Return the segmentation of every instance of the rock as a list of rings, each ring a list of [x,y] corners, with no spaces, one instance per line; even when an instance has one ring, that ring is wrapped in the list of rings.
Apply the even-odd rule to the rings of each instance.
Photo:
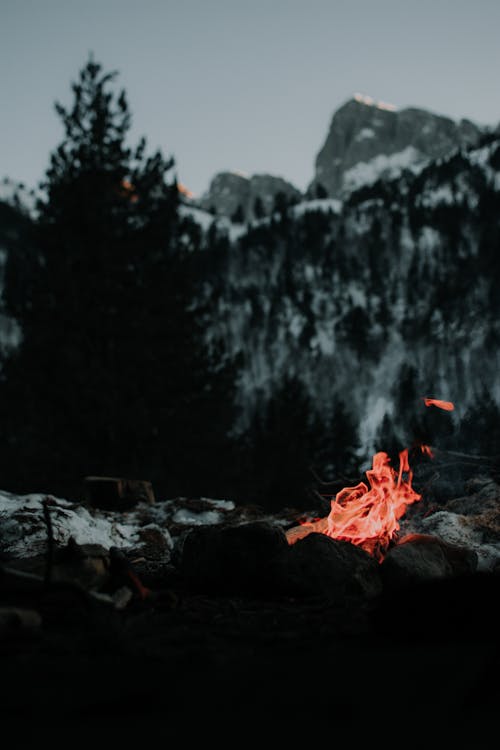
[[[274,586],[283,593],[292,596],[323,596],[332,600],[341,601],[348,597],[369,599],[379,594],[382,588],[378,564],[370,555],[360,548],[347,542],[332,539],[324,534],[314,532],[296,542],[281,554],[273,566]]]
[[[424,164],[427,160],[441,157],[460,147],[477,144],[482,131],[470,121],[462,120],[458,123],[447,117],[437,115],[419,108],[411,108],[400,110],[364,97],[357,96],[347,102],[334,113],[326,140],[316,159],[314,178],[307,193],[314,196],[319,186],[323,187],[330,198],[341,198],[347,193],[363,185],[372,183],[382,176],[393,176],[405,168]]]
[[[271,215],[277,194],[282,193],[289,202],[297,202],[301,197],[301,192],[290,183],[283,178],[266,174],[259,174],[248,177],[236,172],[220,172],[212,179],[208,191],[201,197],[200,206],[206,210],[214,210],[216,215],[232,218],[241,206],[242,218],[245,222],[255,218],[261,218],[255,214],[255,204],[257,199],[261,200],[263,216]]]
[[[401,540],[397,545],[390,549],[380,567],[381,576],[385,587],[394,588],[403,587],[425,581],[432,580],[473,573],[477,567],[477,556],[474,551],[449,544],[434,536],[421,534],[411,534]]]
[[[42,619],[40,615],[36,610],[9,606],[2,606],[0,609],[0,639],[4,639],[9,637],[32,636],[38,633],[42,624]]]
[[[43,510],[46,506],[49,511],[54,543],[55,565],[69,566],[73,564],[88,569],[84,576],[103,573],[104,560],[111,547],[118,547],[134,557],[144,557],[148,562],[163,564],[169,560],[173,542],[167,528],[166,508],[159,504],[152,505],[143,503],[131,512],[109,511],[88,507],[59,498],[38,494],[20,496],[0,491],[0,556],[16,568],[42,574],[45,568],[48,548],[48,530]]]
[[[252,592],[264,593],[268,587],[270,563],[280,554],[289,548],[284,533],[280,527],[266,522],[253,522],[234,526],[211,526],[194,529],[185,537],[180,564],[181,574],[189,586],[198,590],[208,591],[245,593]]]

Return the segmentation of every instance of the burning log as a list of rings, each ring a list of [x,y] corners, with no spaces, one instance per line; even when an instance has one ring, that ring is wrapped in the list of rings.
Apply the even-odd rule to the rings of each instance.
[[[291,529],[286,533],[290,545],[312,532],[319,532],[332,538],[350,542],[360,547],[381,561],[390,543],[400,528],[399,521],[409,505],[421,499],[421,495],[412,488],[413,473],[408,463],[408,450],[399,453],[400,463],[398,472],[391,468],[389,455],[381,451],[374,456],[372,469],[366,472],[369,487],[364,481],[353,487],[347,487],[337,493],[331,501],[331,509],[329,517]]]

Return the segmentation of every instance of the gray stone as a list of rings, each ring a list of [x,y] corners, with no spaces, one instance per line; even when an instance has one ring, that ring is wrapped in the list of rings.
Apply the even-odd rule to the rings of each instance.
[[[275,586],[285,594],[295,596],[323,596],[337,602],[350,598],[369,599],[379,594],[382,588],[378,564],[370,555],[360,548],[347,542],[336,540],[320,533],[311,533],[285,550],[275,562],[274,569]]]
[[[270,215],[273,209],[275,198],[278,193],[283,193],[290,202],[298,201],[302,196],[301,192],[289,182],[280,177],[264,174],[258,174],[248,177],[236,172],[220,172],[212,180],[208,190],[202,197],[199,203],[200,207],[206,210],[214,210],[216,215],[231,218],[241,205],[244,220],[248,221],[256,218],[254,211],[256,198],[261,198],[264,215]]]
[[[432,580],[448,578],[453,576],[473,573],[477,566],[477,554],[470,550],[445,543],[440,539],[431,535],[413,534],[389,550],[380,568],[381,575],[385,587],[398,588]]]
[[[476,145],[482,132],[481,128],[467,120],[456,121],[418,108],[408,108],[399,111],[374,102],[369,103],[353,98],[347,102],[334,113],[326,139],[316,158],[314,178],[307,192],[314,195],[318,186],[322,185],[330,197],[339,198],[362,184],[373,182],[378,177],[393,175],[398,169],[419,164],[423,165],[427,160],[441,157],[460,147]]]
[[[264,593],[270,582],[268,573],[271,561],[278,555],[289,548],[282,527],[265,522],[253,522],[232,526],[207,526],[194,529],[185,537],[180,564],[181,575],[191,588],[207,591],[234,593],[246,593],[251,592]]]

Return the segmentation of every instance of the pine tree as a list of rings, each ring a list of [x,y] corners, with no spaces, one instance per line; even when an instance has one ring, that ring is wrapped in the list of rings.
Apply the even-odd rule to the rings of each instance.
[[[144,138],[134,150],[125,145],[131,119],[125,92],[115,90],[115,73],[104,74],[100,65],[90,58],[73,87],[73,106],[55,105],[64,125],[65,139],[51,156],[44,187],[46,198],[40,203],[36,249],[19,264],[14,256],[9,260],[5,295],[7,311],[20,322],[24,339],[18,352],[4,363],[1,399],[3,447],[0,451],[4,481],[15,489],[74,492],[85,474],[100,473],[149,478],[173,491],[205,462],[207,445],[217,445],[225,423],[217,411],[217,381],[210,373],[210,361],[202,342],[202,314],[193,310],[195,254],[188,252],[199,240],[195,226],[178,218],[178,192],[171,159],[164,159],[160,152],[147,156]],[[211,424],[217,426],[218,439],[209,440]]]
[[[260,196],[257,196],[254,201],[253,214],[256,219],[262,219],[265,215],[265,211],[264,207],[263,202]]]
[[[247,436],[246,454],[248,482],[246,493],[242,491],[242,499],[256,501],[265,508],[272,509],[285,507],[306,508],[312,503],[309,494],[313,479],[310,469],[314,462],[315,438],[313,429],[312,410],[310,401],[301,382],[296,377],[290,377],[283,380],[269,399],[261,404],[255,414]]]
[[[315,187],[315,194],[317,199],[324,199],[328,198],[328,193],[326,189],[322,183],[317,183]]]
[[[234,223],[240,224],[244,223],[245,218],[243,208],[241,204],[238,204],[237,208],[236,208],[231,217],[231,221]]]

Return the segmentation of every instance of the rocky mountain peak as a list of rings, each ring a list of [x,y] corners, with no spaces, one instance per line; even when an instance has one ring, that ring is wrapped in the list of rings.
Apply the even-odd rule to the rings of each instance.
[[[444,156],[459,147],[475,145],[483,132],[481,128],[468,120],[455,121],[450,118],[415,107],[399,110],[393,105],[358,94],[346,102],[334,113],[326,139],[316,158],[314,177],[308,191],[312,196],[321,190],[331,197],[339,198],[364,184],[369,184],[384,176],[394,176],[406,168],[417,167],[428,160]]]
[[[282,193],[290,203],[297,202],[302,196],[301,192],[294,186],[283,178],[267,174],[256,174],[248,176],[240,172],[232,171],[225,171],[217,174],[212,180],[208,190],[202,197],[199,202],[200,207],[219,216],[225,216],[238,221],[246,221],[268,215],[272,212],[278,194]]]

